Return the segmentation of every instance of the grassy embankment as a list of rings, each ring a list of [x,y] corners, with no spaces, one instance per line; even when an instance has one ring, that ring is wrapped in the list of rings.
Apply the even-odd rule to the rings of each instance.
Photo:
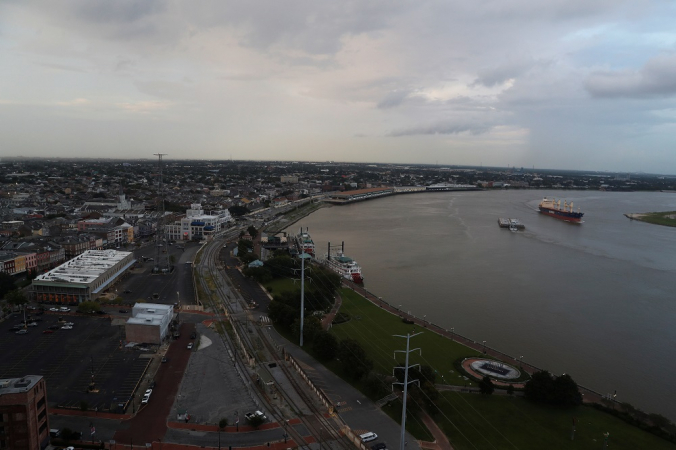
[[[584,405],[573,409],[560,409],[541,406],[516,397],[445,392],[436,403],[440,411],[436,415],[435,419],[456,449],[493,449],[497,448],[514,449],[597,449],[602,447],[605,431],[610,433],[610,449],[676,449],[675,445],[630,425],[610,415]],[[401,320],[369,302],[351,291],[343,289],[341,293],[343,300],[341,311],[349,314],[353,319],[348,322],[331,328],[338,338],[356,338],[374,361],[375,370],[389,374],[395,363],[392,352],[405,348],[405,339],[392,337],[396,334],[403,335],[414,332],[414,325],[405,325]],[[454,371],[452,363],[455,359],[478,354],[475,351],[416,326],[415,330],[424,332],[411,340],[411,348],[421,348],[422,356],[411,355],[412,362],[430,365],[438,372],[437,383],[463,385],[466,381]],[[577,418],[577,428],[574,442],[570,438],[573,417]],[[400,410],[390,411],[386,410],[395,420],[399,420]],[[341,373],[336,368],[329,365],[337,373]],[[403,360],[401,353],[397,361]]]
[[[674,227],[676,227],[676,211],[669,211],[667,212],[650,212],[648,213],[634,214],[629,215],[627,216],[633,219],[653,224]]]

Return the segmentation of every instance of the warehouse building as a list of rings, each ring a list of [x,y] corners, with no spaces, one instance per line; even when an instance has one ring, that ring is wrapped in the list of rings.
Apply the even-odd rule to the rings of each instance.
[[[159,345],[168,334],[171,321],[173,317],[173,305],[145,303],[136,303],[132,310],[132,317],[125,323],[126,340],[130,342],[156,344]]]
[[[33,298],[39,302],[59,303],[76,305],[85,301],[95,300],[102,293],[116,282],[135,262],[133,253],[113,250],[89,250],[44,274],[39,276],[32,282],[31,291]]]

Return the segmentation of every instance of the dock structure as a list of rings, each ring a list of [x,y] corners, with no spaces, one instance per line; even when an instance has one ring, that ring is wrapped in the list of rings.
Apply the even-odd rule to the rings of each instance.
[[[379,188],[373,188],[356,190],[334,193],[328,194],[324,200],[326,202],[336,204],[345,204],[369,199],[377,197],[385,196],[394,194],[395,191],[393,187],[381,187]]]

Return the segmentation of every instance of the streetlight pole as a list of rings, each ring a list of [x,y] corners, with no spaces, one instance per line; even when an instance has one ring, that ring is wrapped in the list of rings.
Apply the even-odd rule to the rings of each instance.
[[[519,358],[519,367],[522,368],[522,362],[523,356],[522,354]]]
[[[451,339],[454,340],[454,327],[451,327]]]
[[[304,342],[303,338],[304,320],[304,283],[305,275],[304,277],[305,265],[304,260],[312,257],[308,254],[304,252],[300,255],[301,261],[301,309],[300,314],[301,312],[300,321],[300,347],[302,347]]]
[[[177,314],[177,322],[179,322],[179,316],[181,307],[180,300],[180,293],[181,292],[177,291],[177,305],[178,309]]]

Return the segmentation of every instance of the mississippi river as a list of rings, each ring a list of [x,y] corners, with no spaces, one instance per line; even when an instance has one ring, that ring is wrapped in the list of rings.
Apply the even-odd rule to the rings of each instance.
[[[526,191],[449,192],[402,195],[319,210],[292,226],[289,231],[297,232],[299,226],[308,227],[320,256],[325,255],[327,242],[338,244],[345,240],[346,254],[357,260],[362,267],[366,288],[391,304],[465,336],[479,342],[486,340],[487,345],[557,374],[568,373],[580,384],[604,394],[617,392],[617,401],[628,401],[638,408],[676,418],[676,229],[628,220],[622,213],[676,210],[676,194],[530,190]],[[582,225],[573,225],[537,213],[537,205],[543,196],[571,199],[585,213]],[[513,232],[497,227],[498,217],[517,218],[527,227],[523,232]]]

